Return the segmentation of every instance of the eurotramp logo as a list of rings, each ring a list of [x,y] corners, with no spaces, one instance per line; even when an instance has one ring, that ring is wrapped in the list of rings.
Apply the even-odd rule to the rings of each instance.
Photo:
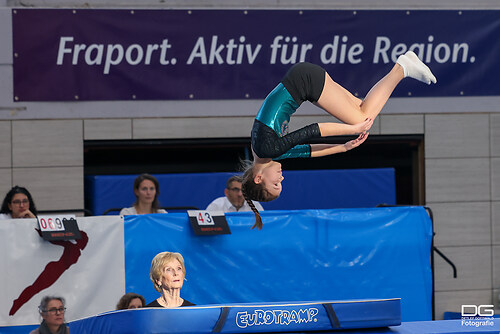
[[[236,316],[236,325],[240,328],[263,325],[285,325],[287,326],[292,323],[297,324],[315,322],[317,322],[316,314],[320,311],[316,308],[304,308],[297,310],[256,310],[253,312],[238,312]]]
[[[494,305],[461,305],[461,325],[469,327],[485,327],[494,326]]]

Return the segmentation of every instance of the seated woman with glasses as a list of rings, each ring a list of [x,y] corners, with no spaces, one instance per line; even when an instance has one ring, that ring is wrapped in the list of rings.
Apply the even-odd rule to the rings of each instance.
[[[27,189],[16,185],[7,193],[3,201],[0,211],[0,219],[28,218],[36,218],[37,214],[37,210],[31,195]]]
[[[242,177],[234,175],[229,178],[226,183],[226,188],[224,191],[225,196],[219,197],[214,200],[207,206],[206,211],[221,211],[225,213],[228,212],[238,212],[253,211],[243,197],[242,188]],[[253,200],[253,203],[257,209],[257,210],[262,211],[264,210],[259,202]]]
[[[65,323],[65,302],[64,298],[55,296],[47,296],[43,297],[39,306],[39,312],[43,320],[40,326],[36,329],[30,332],[30,334],[69,334],[69,330]]]

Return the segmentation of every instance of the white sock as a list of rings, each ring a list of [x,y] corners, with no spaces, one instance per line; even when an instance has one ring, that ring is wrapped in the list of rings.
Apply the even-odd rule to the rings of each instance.
[[[403,67],[405,77],[410,77],[418,80],[428,84],[434,83],[438,82],[436,78],[432,73],[430,69],[423,63],[413,51],[408,51],[403,55],[399,56],[397,62],[399,64]]]

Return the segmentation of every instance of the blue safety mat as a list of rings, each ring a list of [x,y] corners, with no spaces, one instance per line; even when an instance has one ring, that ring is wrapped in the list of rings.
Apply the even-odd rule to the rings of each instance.
[[[169,333],[173,334],[190,333],[244,333],[267,332],[300,331],[315,331],[320,330],[380,327],[400,324],[400,299],[388,299],[386,300],[328,301],[316,302],[305,302],[242,304],[217,305],[202,307],[189,307],[170,309],[148,309],[116,311],[72,322],[70,326],[71,334],[85,334],[98,333],[102,334]]]
[[[317,331],[309,331],[293,332],[293,334],[320,333],[325,334],[329,333],[334,334],[469,334],[473,333],[490,334],[496,334],[500,333],[500,320],[495,318],[486,323],[478,320],[473,323],[464,323],[460,320],[423,321],[417,322],[404,322],[397,326],[357,329]],[[25,334],[39,326],[17,326],[15,327],[0,327],[0,334]],[[71,328],[76,324],[76,320]],[[139,332],[146,334],[145,332]]]

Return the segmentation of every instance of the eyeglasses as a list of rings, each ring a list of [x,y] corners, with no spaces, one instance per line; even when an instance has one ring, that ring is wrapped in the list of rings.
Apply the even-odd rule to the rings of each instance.
[[[27,204],[29,203],[29,200],[28,199],[24,199],[22,200],[14,200],[13,199],[12,204],[16,205]]]
[[[62,313],[64,313],[66,309],[65,307],[62,307],[58,308],[52,308],[48,310],[45,311],[45,312],[53,314],[56,314],[57,312]]]
[[[228,190],[235,192],[242,192],[242,189],[240,188],[234,187],[232,188],[228,188]]]

